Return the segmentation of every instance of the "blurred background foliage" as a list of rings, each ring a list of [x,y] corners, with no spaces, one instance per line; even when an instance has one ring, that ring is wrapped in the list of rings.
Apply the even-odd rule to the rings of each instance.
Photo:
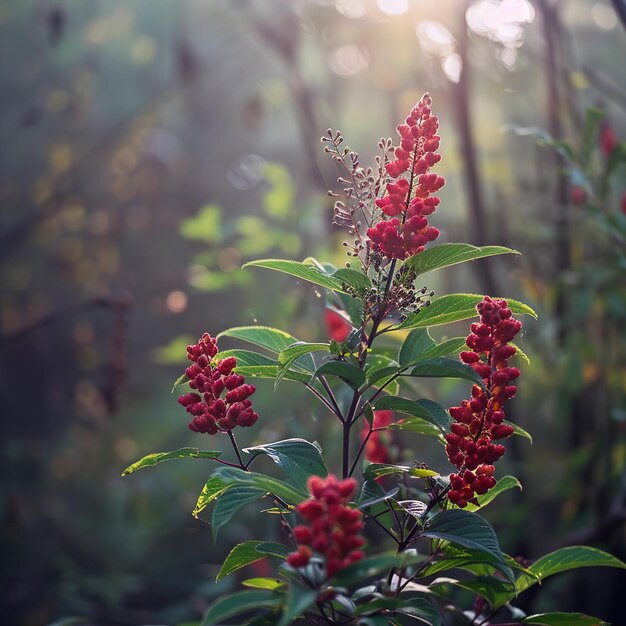
[[[389,136],[422,92],[431,91],[442,125],[442,162],[437,170],[448,179],[434,224],[443,231],[439,241],[510,245],[524,253],[522,258],[490,260],[426,277],[435,292],[470,291],[523,299],[539,310],[540,322],[528,322],[520,343],[532,360],[524,369],[513,418],[534,435],[534,443],[513,441],[507,470],[521,477],[525,491],[502,497],[489,513],[508,552],[531,558],[565,543],[586,542],[626,558],[626,359],[625,170],[626,40],[624,3],[592,0],[301,0],[293,1],[157,0],[5,0],[0,3],[0,200],[0,346],[3,429],[1,456],[2,622],[32,626],[81,615],[98,624],[176,623],[197,619],[211,598],[233,582],[211,585],[220,560],[235,541],[276,535],[274,519],[252,532],[242,515],[225,532],[224,541],[213,547],[209,525],[189,516],[207,473],[201,462],[183,462],[121,480],[121,469],[144,453],[187,445],[216,447],[191,432],[169,388],[181,370],[185,344],[207,330],[215,334],[229,326],[258,323],[284,328],[303,341],[325,338],[322,294],[282,276],[238,269],[248,259],[273,256],[300,259],[312,254],[341,266],[341,233],[333,231],[328,190],[338,174],[318,142],[328,125],[341,129],[365,164],[373,159],[380,136]],[[255,407],[262,418],[240,443],[249,444],[289,436],[317,437],[329,452],[336,444],[323,412],[295,385],[260,382]],[[606,570],[559,577],[521,602],[525,609],[584,610],[620,624],[624,576]],[[404,439],[404,456],[446,468],[445,459],[423,442]],[[464,385],[446,382],[419,391],[449,406],[465,395]],[[609,157],[606,129],[616,141]],[[465,334],[463,325],[448,335]]]

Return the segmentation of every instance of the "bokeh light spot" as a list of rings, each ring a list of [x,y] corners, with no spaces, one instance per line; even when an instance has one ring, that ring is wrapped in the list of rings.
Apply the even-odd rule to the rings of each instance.
[[[176,290],[169,293],[166,298],[166,305],[168,310],[174,314],[178,314],[183,312],[187,309],[188,305],[188,299],[185,293],[179,290]]]
[[[608,5],[597,3],[591,8],[591,16],[596,25],[605,30],[612,30],[617,26],[618,20],[614,10]]]
[[[409,9],[409,0],[377,0],[377,5],[380,11],[388,15],[400,15],[406,13]]]

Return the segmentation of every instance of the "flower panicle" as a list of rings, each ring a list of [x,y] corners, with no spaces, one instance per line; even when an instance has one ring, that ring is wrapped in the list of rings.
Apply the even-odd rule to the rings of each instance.
[[[460,359],[474,369],[483,380],[485,389],[477,385],[473,386],[471,398],[462,401],[460,406],[450,407],[449,412],[454,421],[451,426],[451,432],[445,436],[447,457],[460,472],[451,474],[449,500],[460,507],[466,507],[468,502],[477,504],[476,496],[484,494],[496,485],[494,464],[505,454],[505,446],[493,442],[509,437],[514,431],[513,427],[505,423],[504,403],[516,395],[517,387],[510,383],[520,376],[519,369],[509,366],[508,360],[516,354],[516,348],[509,344],[521,329],[521,322],[515,319],[505,300],[494,300],[487,296],[477,305],[480,321],[472,324],[465,344],[470,349],[460,353]]]
[[[298,505],[295,510],[306,523],[295,527],[292,535],[298,545],[297,550],[288,556],[287,561],[293,568],[301,568],[308,565],[315,553],[324,559],[326,575],[329,579],[343,568],[362,559],[365,555],[360,549],[365,539],[359,534],[363,528],[362,513],[357,509],[351,508],[348,504],[356,489],[356,482],[352,477],[340,481],[332,474],[325,478],[314,476],[309,478],[307,486],[311,497]]]
[[[244,377],[234,372],[238,360],[232,356],[221,359],[215,359],[219,352],[216,339],[205,332],[196,344],[187,346],[187,357],[193,363],[185,370],[192,392],[179,396],[178,401],[193,418],[188,426],[193,432],[213,434],[230,431],[237,426],[246,427],[252,426],[258,420],[258,415],[253,410],[250,398],[257,391],[254,385],[246,384]]]

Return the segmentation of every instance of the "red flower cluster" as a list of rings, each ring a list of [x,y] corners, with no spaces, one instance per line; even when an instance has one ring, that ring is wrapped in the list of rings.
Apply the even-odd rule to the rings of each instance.
[[[610,123],[604,120],[600,127],[600,146],[603,153],[606,157],[610,156],[613,151],[618,147],[619,142],[614,130]]]
[[[325,323],[328,336],[333,340],[341,343],[346,340],[353,329],[352,325],[339,313],[333,309],[327,307],[324,312],[325,316]]]
[[[448,500],[464,508],[468,502],[477,503],[475,496],[484,494],[496,484],[493,465],[505,452],[504,446],[492,442],[510,436],[514,428],[503,423],[505,416],[503,409],[504,403],[515,395],[517,388],[509,383],[520,375],[518,368],[508,367],[508,361],[516,352],[516,348],[508,344],[521,329],[521,322],[515,320],[505,300],[494,301],[486,295],[477,307],[481,322],[471,324],[471,332],[465,341],[470,350],[460,353],[461,360],[472,367],[483,379],[489,393],[477,385],[473,386],[471,399],[463,401],[460,406],[450,408],[449,413],[455,421],[451,426],[451,433],[445,436],[447,443],[446,452],[451,462],[461,471],[450,476],[451,489],[448,494]]]
[[[244,377],[233,372],[237,364],[236,358],[231,356],[218,361],[212,365],[212,361],[218,352],[217,341],[206,332],[196,345],[187,346],[187,358],[194,363],[186,369],[190,387],[199,393],[186,393],[177,400],[194,417],[188,426],[194,432],[214,434],[220,431],[228,431],[237,426],[247,427],[253,425],[259,417],[253,410],[249,398],[256,390],[255,386],[246,384]],[[225,398],[220,397],[225,390]]]
[[[439,190],[445,183],[444,178],[427,171],[442,158],[436,151],[439,147],[440,137],[436,134],[438,127],[438,117],[431,114],[432,101],[429,94],[425,94],[411,111],[405,122],[396,128],[402,142],[394,151],[395,159],[386,164],[387,174],[396,181],[386,184],[386,195],[376,200],[376,204],[385,215],[393,218],[388,220],[384,219],[368,229],[367,234],[376,249],[389,258],[403,259],[423,251],[425,244],[437,238],[439,234],[437,228],[429,227],[427,216],[434,212],[439,203],[439,198],[431,195]],[[409,172],[409,179],[400,176]]]
[[[296,508],[297,512],[307,521],[308,525],[298,525],[292,531],[298,546],[297,550],[289,555],[287,561],[292,567],[299,568],[307,565],[314,552],[324,557],[327,577],[331,577],[343,568],[362,559],[365,555],[359,549],[365,541],[359,534],[363,527],[362,514],[359,510],[351,508],[347,505],[356,488],[356,481],[350,478],[339,481],[335,476],[330,475],[325,479],[315,476],[309,478],[308,487],[311,498],[299,504]]]
[[[371,434],[365,448],[365,458],[372,463],[390,463],[391,461],[388,445],[391,443],[391,431],[376,431]],[[374,429],[387,427],[393,422],[393,411],[389,410],[380,410],[373,412],[374,417],[372,425]],[[369,424],[364,421],[360,439],[365,440],[369,432]]]

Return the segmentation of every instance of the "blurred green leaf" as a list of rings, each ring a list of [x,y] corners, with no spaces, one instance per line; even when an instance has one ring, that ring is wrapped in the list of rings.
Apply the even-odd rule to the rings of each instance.
[[[153,353],[155,362],[161,365],[179,365],[187,361],[186,347],[194,342],[194,339],[191,335],[185,334],[173,338],[167,345],[156,348]]]
[[[262,172],[269,186],[269,188],[263,196],[263,204],[265,212],[270,216],[282,220],[287,218],[292,210],[295,197],[295,189],[289,171],[283,166],[277,163],[266,163],[262,168]]]
[[[220,241],[222,236],[221,231],[221,215],[222,211],[220,207],[216,205],[206,205],[200,209],[195,217],[188,218],[182,221],[179,227],[179,233],[186,239],[203,241],[210,243],[215,243]]]
[[[240,591],[239,592],[220,598],[212,603],[209,607],[202,622],[202,626],[222,626],[225,620],[241,613],[255,609],[266,608],[281,605],[281,597],[276,595],[272,591],[258,590]]]
[[[554,613],[535,614],[525,618],[520,622],[523,624],[530,624],[538,626],[609,626],[609,623],[598,618],[580,613],[572,613],[552,612]]]

